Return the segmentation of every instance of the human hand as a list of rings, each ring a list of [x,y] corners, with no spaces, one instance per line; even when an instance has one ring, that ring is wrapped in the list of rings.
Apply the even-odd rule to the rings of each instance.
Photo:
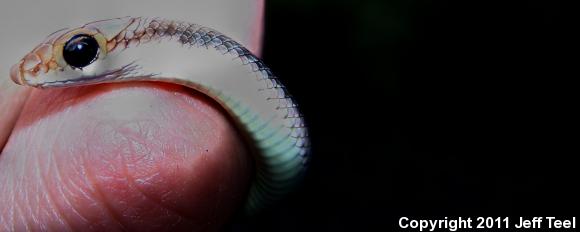
[[[5,91],[0,91],[0,145],[4,145],[0,157],[0,230],[139,230],[217,230],[226,222],[245,199],[251,171],[250,158],[241,139],[221,108],[203,95],[181,87],[167,84],[133,83],[50,90],[32,90],[13,86],[5,77],[0,84]]]

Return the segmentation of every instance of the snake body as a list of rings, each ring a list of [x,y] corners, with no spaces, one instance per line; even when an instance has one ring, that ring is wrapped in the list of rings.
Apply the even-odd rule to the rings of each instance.
[[[303,175],[308,160],[309,148],[309,140],[307,130],[297,105],[285,87],[262,61],[236,41],[215,30],[192,23],[153,18],[126,17],[92,22],[77,28],[61,30],[50,35],[11,69],[11,77],[16,83],[39,88],[67,87],[115,82],[140,81],[157,81],[173,83],[191,88],[207,95],[223,106],[246,136],[253,150],[256,169],[256,173],[248,194],[245,210],[251,214],[280,199],[295,187]],[[95,38],[100,48],[98,56],[94,62],[83,68],[72,67],[62,58],[63,48],[68,40],[79,34],[88,35]]]

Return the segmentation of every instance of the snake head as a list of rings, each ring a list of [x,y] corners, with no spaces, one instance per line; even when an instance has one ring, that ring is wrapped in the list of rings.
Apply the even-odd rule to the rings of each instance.
[[[11,78],[15,83],[22,85],[42,88],[55,87],[64,87],[91,84],[120,77],[131,71],[130,65],[117,67],[113,59],[107,59],[107,56],[113,53],[121,47],[126,49],[131,43],[131,37],[127,37],[128,32],[134,33],[140,26],[141,18],[125,17],[93,22],[77,28],[60,30],[51,34],[9,70]]]

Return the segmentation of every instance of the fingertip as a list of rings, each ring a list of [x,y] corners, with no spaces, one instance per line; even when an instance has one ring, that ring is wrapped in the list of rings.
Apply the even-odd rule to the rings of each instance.
[[[65,218],[69,224],[81,228],[88,218],[101,223],[99,228],[122,228],[132,230],[217,230],[227,222],[238,208],[244,203],[251,175],[251,160],[243,141],[225,113],[218,105],[203,95],[174,85],[161,85],[149,83],[121,84],[92,86],[89,91],[69,90],[39,91],[32,95],[23,112],[26,117],[18,123],[14,138],[9,145],[11,151],[24,151],[29,153],[19,157],[37,157],[41,160],[39,170],[49,184],[46,191],[57,197],[53,202],[58,202],[62,212],[78,212]],[[47,150],[37,147],[27,147],[28,141],[43,141],[39,145],[50,147],[51,157],[42,153]],[[58,169],[42,166],[47,164],[56,164]],[[63,196],[59,189],[68,189]],[[35,106],[44,101],[42,108]]]

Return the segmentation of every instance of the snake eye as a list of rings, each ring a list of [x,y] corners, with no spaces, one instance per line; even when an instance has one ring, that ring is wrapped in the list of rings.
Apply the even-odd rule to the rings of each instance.
[[[89,65],[97,59],[99,54],[99,45],[96,39],[89,35],[84,34],[80,34],[74,36],[69,40],[65,43],[63,51],[63,57],[66,62],[71,66],[75,68],[81,69]]]

